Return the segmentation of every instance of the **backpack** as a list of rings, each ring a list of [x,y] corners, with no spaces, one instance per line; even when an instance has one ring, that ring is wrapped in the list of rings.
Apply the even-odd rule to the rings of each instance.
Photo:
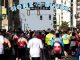
[[[26,44],[26,41],[25,43],[24,38],[22,38],[22,41],[20,38],[18,44],[19,48],[25,48]]]
[[[62,49],[61,44],[59,41],[55,41],[54,43],[53,52],[56,54],[61,54]]]

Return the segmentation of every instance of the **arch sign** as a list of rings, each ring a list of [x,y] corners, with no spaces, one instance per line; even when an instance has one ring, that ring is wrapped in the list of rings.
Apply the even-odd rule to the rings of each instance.
[[[23,9],[32,10],[39,10],[37,9],[42,10],[46,10],[55,9],[59,9],[64,10],[70,12],[70,7],[67,6],[63,4],[50,3],[44,2],[32,2],[34,3],[29,2],[28,3],[24,3],[16,5],[15,3],[12,7],[10,7],[11,12],[12,11],[16,11],[18,9],[19,10]]]

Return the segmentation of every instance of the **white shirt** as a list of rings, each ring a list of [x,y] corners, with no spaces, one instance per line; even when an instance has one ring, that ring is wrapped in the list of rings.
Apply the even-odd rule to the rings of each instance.
[[[36,38],[33,38],[29,40],[27,47],[30,48],[30,56],[33,57],[40,57],[40,49],[43,48],[42,41],[40,39]]]
[[[3,54],[4,52],[3,44],[4,42],[4,38],[1,34],[0,36],[0,54]]]

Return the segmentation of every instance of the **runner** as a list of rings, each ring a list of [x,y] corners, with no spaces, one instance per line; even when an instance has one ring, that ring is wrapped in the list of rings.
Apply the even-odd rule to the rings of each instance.
[[[76,50],[77,46],[76,42],[78,41],[78,37],[77,37],[75,32],[73,32],[70,40],[70,48],[72,52],[70,53],[73,55],[75,55]]]
[[[24,38],[24,33],[21,33],[21,34],[18,40],[18,54],[19,60],[26,60],[25,56],[26,58],[26,49],[27,43],[27,39]]]
[[[80,41],[79,39],[78,48],[76,50],[76,60],[80,60]]]
[[[40,60],[40,54],[43,52],[41,52],[43,48],[43,45],[41,39],[36,38],[36,33],[34,33],[33,36],[33,38],[29,40],[27,47],[30,49],[30,55],[32,59],[33,60]]]
[[[11,47],[11,45],[8,39],[4,38],[4,37],[1,32],[3,31],[0,31],[0,60],[6,59],[4,57],[4,44],[6,43],[7,44],[10,49]]]
[[[14,52],[16,59],[17,60],[18,60],[18,38],[19,38],[17,34],[17,31],[13,36],[13,44]]]
[[[70,43],[70,35],[67,34],[67,32],[66,30],[62,36],[63,41],[64,45],[64,52],[65,58],[68,58],[68,55]]]
[[[51,58],[51,43],[53,38],[54,40],[55,36],[53,33],[55,31],[50,30],[52,31],[48,31],[50,32],[46,35],[45,40],[46,48],[46,52],[45,50],[46,54],[45,55],[47,60],[49,59],[50,60]]]

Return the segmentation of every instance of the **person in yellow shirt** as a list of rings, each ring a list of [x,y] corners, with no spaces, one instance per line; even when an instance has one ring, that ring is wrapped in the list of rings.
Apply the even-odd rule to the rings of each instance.
[[[56,36],[53,34],[53,31],[51,31],[46,35],[45,40],[45,41],[47,53],[45,54],[47,59],[45,60],[49,59],[47,60],[50,60],[51,48],[52,39]]]
[[[70,35],[66,33],[68,32],[66,30],[62,36],[63,41],[64,45],[64,53],[66,59],[68,56],[69,49],[70,43]]]
[[[49,33],[46,35],[45,42],[47,45],[51,45],[51,41],[54,35],[51,33]]]

